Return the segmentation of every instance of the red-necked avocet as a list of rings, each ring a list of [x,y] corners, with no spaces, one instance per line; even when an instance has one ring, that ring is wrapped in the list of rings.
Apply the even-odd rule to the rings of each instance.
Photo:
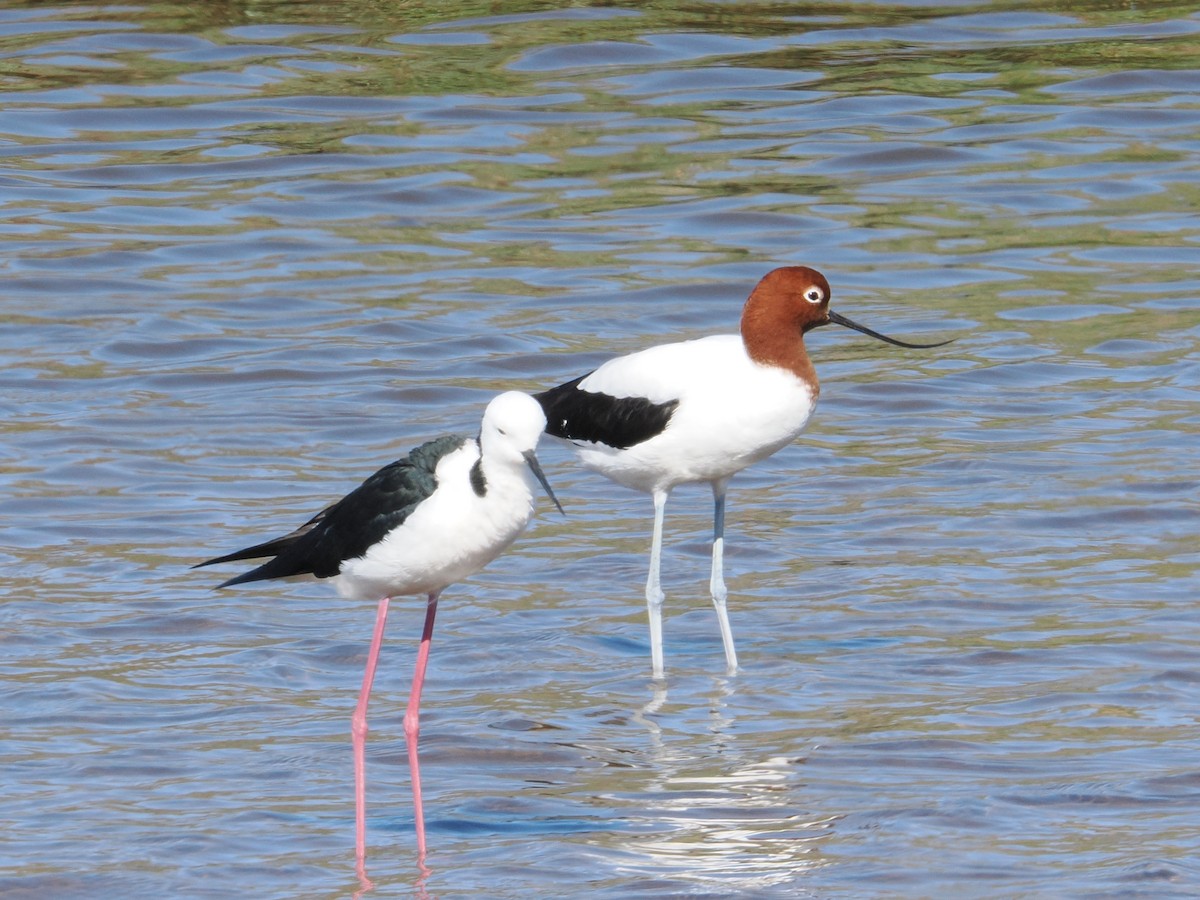
[[[657,346],[608,361],[594,371],[534,396],[546,412],[548,434],[573,442],[582,463],[621,484],[653,495],[654,523],[647,588],[653,676],[663,675],[660,568],[664,508],[671,490],[680,483],[710,483],[715,500],[710,590],[719,621],[728,671],[736,671],[737,659],[726,606],[727,591],[723,575],[723,538],[726,489],[731,476],[791,443],[803,430],[818,401],[819,383],[802,338],[811,330],[834,322],[896,346],[925,349],[948,343],[916,344],[890,338],[829,310],[830,287],[823,274],[806,266],[776,268],[761,279],[744,305],[739,335],[721,335]]]

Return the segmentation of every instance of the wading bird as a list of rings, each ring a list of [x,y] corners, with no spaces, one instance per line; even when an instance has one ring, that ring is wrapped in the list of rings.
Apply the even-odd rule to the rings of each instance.
[[[710,589],[719,622],[728,671],[736,671],[737,659],[728,617],[723,572],[723,537],[726,489],[732,475],[773,454],[800,435],[816,405],[820,386],[803,338],[811,330],[834,322],[896,346],[925,349],[948,343],[914,344],[890,338],[829,310],[830,287],[825,277],[814,269],[800,266],[776,268],[761,279],[745,303],[739,335],[721,335],[657,346],[608,361],[590,373],[535,395],[547,416],[547,434],[573,442],[582,464],[623,485],[652,495],[654,520],[649,573],[646,586],[653,676],[663,676],[660,565],[664,508],[672,488],[684,483],[709,483],[715,499]]]
[[[495,397],[486,408],[477,440],[452,434],[430,441],[375,473],[360,486],[288,535],[204,562],[200,566],[247,559],[274,557],[252,570],[223,582],[219,587],[303,574],[330,579],[342,596],[351,599],[379,599],[375,625],[358,702],[352,718],[356,811],[356,852],[360,867],[365,857],[365,747],[368,702],[382,642],[390,597],[415,594],[427,597],[427,608],[404,725],[414,800],[414,811],[419,860],[425,859],[426,843],[418,759],[419,707],[439,596],[446,587],[476,573],[506,549],[525,528],[533,512],[533,476],[562,513],[534,453],[546,422],[540,406],[527,394],[508,392]]]

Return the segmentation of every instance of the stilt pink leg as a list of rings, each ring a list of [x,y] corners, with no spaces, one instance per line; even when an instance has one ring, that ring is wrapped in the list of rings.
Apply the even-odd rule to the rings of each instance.
[[[414,810],[419,864],[423,866],[426,853],[426,845],[422,797],[418,757],[419,717],[420,700],[428,659],[438,600],[438,592],[429,595],[425,622],[417,657],[409,701],[404,718],[404,726],[414,801]]]
[[[360,867],[365,859],[365,740],[368,729],[367,720],[367,706],[374,678],[384,632],[390,598],[386,596],[379,601],[373,637],[370,647],[358,702],[352,718],[352,743],[354,759],[356,822],[356,858]]]

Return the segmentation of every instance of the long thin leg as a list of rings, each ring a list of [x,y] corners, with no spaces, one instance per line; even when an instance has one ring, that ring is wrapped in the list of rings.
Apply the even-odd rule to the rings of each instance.
[[[733,674],[737,668],[737,660],[732,633],[727,611],[727,590],[723,575],[723,539],[726,492],[728,479],[722,479],[712,482],[714,500],[714,526],[712,552],[712,568],[710,582],[710,591],[717,615],[723,643],[728,673]]]
[[[419,717],[420,700],[429,654],[439,593],[429,593],[425,622],[417,657],[409,701],[403,721],[414,801],[414,811],[418,853],[418,862],[423,864],[426,853],[426,844],[422,797],[418,757]]]
[[[358,702],[352,718],[352,743],[354,760],[356,824],[356,858],[360,866],[365,859],[365,740],[368,731],[367,709],[385,628],[390,598],[385,596],[379,601],[375,625]]]
[[[657,489],[653,494],[654,509],[655,511],[649,573],[646,587],[646,598],[648,608],[653,678],[663,678],[664,668],[662,634],[662,608],[664,600],[664,594],[661,588],[660,576],[664,513],[669,491]]]

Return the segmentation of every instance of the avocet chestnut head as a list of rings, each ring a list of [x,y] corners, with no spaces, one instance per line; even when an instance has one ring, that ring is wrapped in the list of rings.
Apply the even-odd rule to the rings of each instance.
[[[414,811],[419,857],[424,859],[426,846],[418,760],[419,706],[439,595],[446,587],[477,572],[509,546],[525,528],[533,512],[534,478],[562,512],[538,462],[534,451],[546,423],[540,406],[527,394],[508,392],[495,397],[484,411],[478,440],[455,434],[431,440],[372,475],[365,482],[290,534],[198,564],[204,566],[237,560],[273,557],[258,567],[224,582],[220,587],[303,574],[330,579],[343,596],[353,599],[379,599],[376,622],[359,699],[352,721],[356,792],[356,852],[360,865],[365,858],[365,738],[367,730],[367,706],[383,636],[390,597],[414,594],[426,595],[427,611],[404,725],[414,798]]]
[[[660,569],[663,516],[667,498],[676,484],[709,482],[714,496],[714,524],[710,589],[723,641],[728,671],[736,671],[737,659],[727,612],[727,591],[723,576],[723,540],[725,497],[729,479],[744,468],[775,453],[800,435],[815,407],[820,384],[802,338],[812,329],[834,323],[901,347],[929,349],[949,342],[914,344],[887,337],[830,310],[831,288],[822,273],[802,265],[774,269],[761,279],[744,304],[740,335],[722,335],[658,346],[610,360],[588,374],[535,395],[546,414],[548,434],[573,442],[582,464],[625,486],[652,494],[655,513],[646,598],[649,612],[652,671],[655,678],[663,675]]]

